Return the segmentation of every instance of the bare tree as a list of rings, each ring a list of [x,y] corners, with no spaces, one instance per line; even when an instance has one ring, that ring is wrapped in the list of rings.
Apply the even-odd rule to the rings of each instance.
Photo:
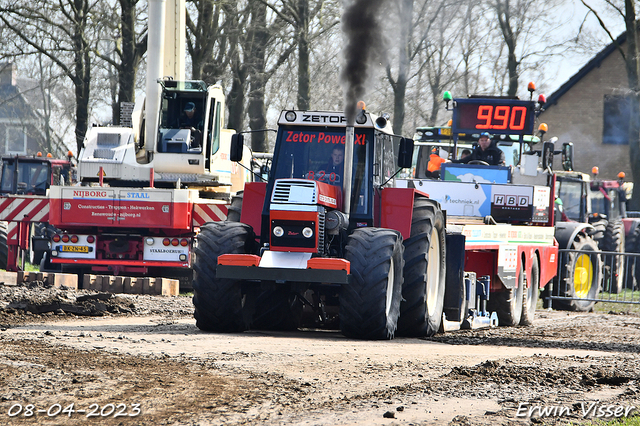
[[[88,124],[89,105],[91,81],[91,42],[94,38],[90,21],[92,3],[86,0],[61,0],[57,2],[41,0],[16,5],[14,1],[3,1],[0,5],[0,19],[20,42],[12,45],[5,45],[5,49],[13,49],[15,55],[28,55],[41,53],[55,63],[72,82],[75,88],[76,110],[76,127],[75,134],[78,151],[80,150]]]

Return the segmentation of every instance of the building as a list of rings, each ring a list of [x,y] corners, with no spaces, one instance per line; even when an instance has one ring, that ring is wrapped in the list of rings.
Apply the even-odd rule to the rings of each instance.
[[[560,139],[557,143],[574,142],[574,169],[589,173],[594,165],[599,167],[600,173],[599,177],[603,179],[615,179],[620,170],[631,176],[628,136],[627,132],[629,116],[627,97],[629,90],[624,61],[614,42],[601,51],[556,91],[548,97],[544,112],[540,116],[540,121],[549,124],[549,133],[546,138],[556,136]],[[616,42],[626,49],[626,32],[617,38]],[[555,160],[555,167],[559,167],[559,160]]]
[[[62,158],[67,152],[66,147],[56,139],[56,132],[46,130],[47,125],[43,113],[44,97],[40,86],[37,81],[17,78],[16,64],[9,62],[0,63],[0,155],[35,155],[39,152],[45,154],[50,153],[58,158]]]

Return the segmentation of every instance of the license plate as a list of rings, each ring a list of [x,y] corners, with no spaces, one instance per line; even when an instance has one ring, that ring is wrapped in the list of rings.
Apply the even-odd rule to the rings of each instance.
[[[84,253],[88,253],[89,251],[89,247],[85,246],[73,246],[63,245],[61,251],[64,252],[71,252]]]

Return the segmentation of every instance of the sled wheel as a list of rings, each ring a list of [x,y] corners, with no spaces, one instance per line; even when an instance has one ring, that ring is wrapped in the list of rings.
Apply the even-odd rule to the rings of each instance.
[[[444,302],[446,257],[444,221],[443,215],[437,202],[424,198],[416,198],[414,204],[410,238],[404,241],[404,269],[403,298],[398,326],[397,334],[403,336],[431,336],[437,332],[441,324]]]
[[[537,256],[534,256],[533,262],[531,266],[531,281],[526,289],[523,289],[523,300],[522,313],[520,321],[520,325],[528,326],[532,325],[534,320],[535,312],[539,294],[540,271],[539,262]],[[524,273],[523,269],[520,273]]]
[[[240,254],[249,253],[253,240],[253,233],[250,226],[234,222],[211,222],[201,227],[195,251],[194,274],[193,288],[194,292],[193,300],[197,327],[204,331],[221,332],[238,332],[246,330],[249,326],[252,313],[250,297],[246,290],[242,288],[242,282],[238,280],[216,278],[216,272],[218,257],[223,254]]]
[[[521,265],[518,277],[517,287],[510,289],[504,289],[501,291],[490,293],[490,297],[487,304],[487,309],[491,312],[495,311],[498,316],[500,326],[516,326],[520,324],[523,309],[524,277],[524,265]]]
[[[346,249],[346,259],[351,263],[351,284],[342,286],[339,297],[339,314],[342,333],[348,337],[363,339],[392,339],[397,327],[402,293],[403,247],[401,234],[393,230],[374,228],[361,228],[355,230],[349,237]]]

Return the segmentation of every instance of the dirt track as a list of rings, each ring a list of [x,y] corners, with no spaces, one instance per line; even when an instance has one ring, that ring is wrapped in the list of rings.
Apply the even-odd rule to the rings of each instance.
[[[117,300],[124,313],[109,313],[117,309],[105,309],[100,317],[78,317],[62,313],[35,315],[5,305],[0,317],[0,424],[83,424],[96,419],[87,419],[93,414],[105,414],[100,424],[183,425],[207,424],[324,425],[428,425],[435,424],[480,425],[582,422],[584,410],[602,408],[604,414],[629,405],[640,407],[640,339],[640,317],[631,315],[575,314],[539,311],[535,326],[449,333],[429,340],[407,339],[378,342],[351,340],[334,331],[258,332],[226,335],[200,333],[191,317],[191,301],[187,298],[135,297]],[[563,417],[517,417],[532,408],[563,411]],[[74,413],[53,415],[73,403]],[[35,405],[33,417],[24,416],[29,403]]]

